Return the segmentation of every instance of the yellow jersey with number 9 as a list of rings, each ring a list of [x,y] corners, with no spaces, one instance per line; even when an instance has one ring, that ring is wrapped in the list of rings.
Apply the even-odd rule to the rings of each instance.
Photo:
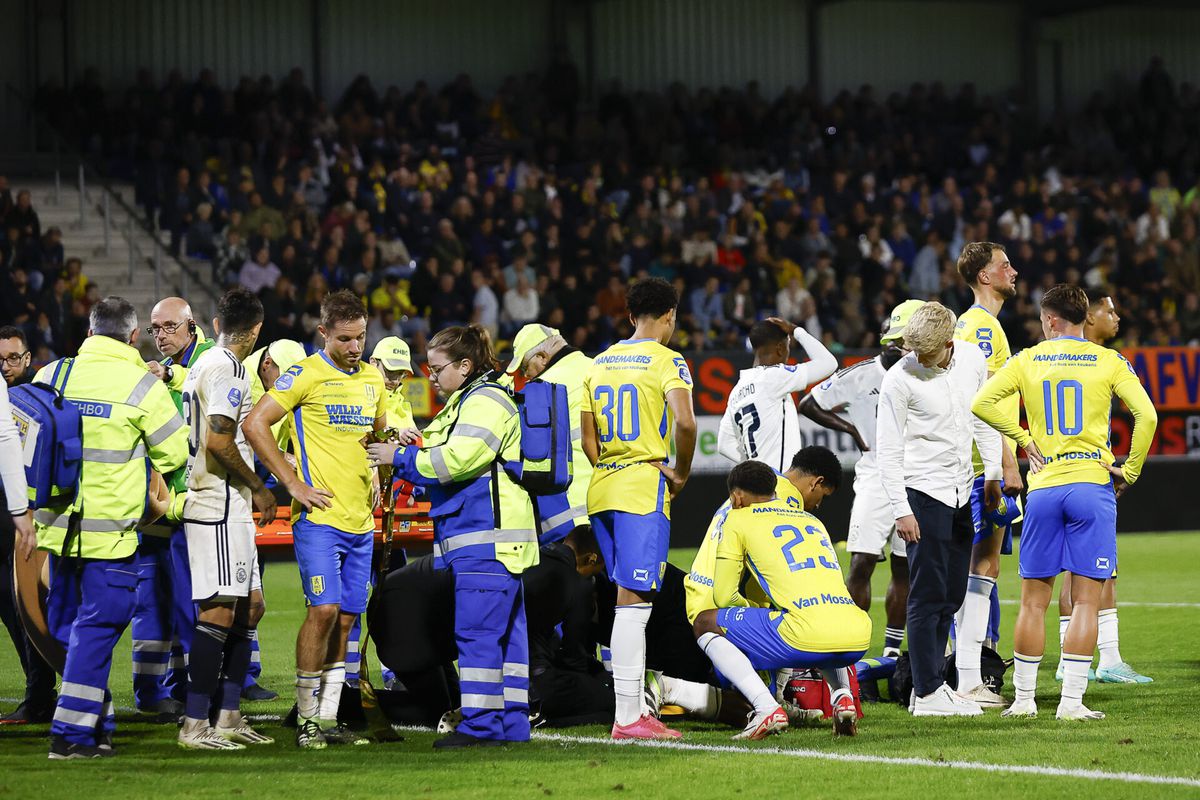
[[[385,383],[377,368],[361,364],[356,371],[348,373],[335,366],[323,352],[317,352],[281,374],[268,394],[291,416],[291,433],[299,477],[309,485],[326,489],[333,494],[330,508],[305,512],[297,502],[292,504],[292,521],[303,519],[350,533],[363,533],[374,530],[371,501],[372,475],[360,440],[374,428],[374,421],[386,413]]]
[[[838,558],[823,523],[815,516],[776,499],[729,511],[724,520],[716,553],[717,561],[714,593],[717,601],[723,605],[735,589],[743,570],[747,568],[780,612],[773,612],[781,638],[794,648],[812,652],[848,652],[867,649],[873,628],[869,616],[855,605],[848,592],[840,568]]]
[[[620,341],[596,357],[584,380],[584,410],[592,413],[598,434],[600,454],[589,486],[588,513],[616,510],[640,515],[660,511],[669,517],[669,501],[664,477],[655,465],[667,461],[672,434],[672,421],[666,401],[667,393],[678,388],[691,392],[692,381],[686,362],[681,355],[650,338]]]
[[[1011,350],[1005,333],[998,320],[986,309],[979,305],[973,305],[960,316],[956,325],[954,338],[976,344],[984,355],[989,375],[998,372],[1011,357]],[[1020,400],[1013,396],[1003,401],[1000,410],[1016,421],[1020,418]],[[972,443],[972,457],[975,477],[983,476],[983,465],[981,457],[976,446]],[[1013,448],[1015,443],[1011,440],[1006,440],[1007,447]]]

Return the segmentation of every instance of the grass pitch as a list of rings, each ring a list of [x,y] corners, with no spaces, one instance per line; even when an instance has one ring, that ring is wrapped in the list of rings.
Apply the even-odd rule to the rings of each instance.
[[[1194,566],[1200,562],[1200,534],[1122,535],[1119,587],[1122,653],[1137,669],[1156,678],[1146,686],[1091,685],[1086,702],[1110,715],[1096,723],[1061,723],[1052,718],[1059,688],[1052,678],[1057,656],[1057,614],[1047,616],[1047,650],[1039,678],[1040,717],[1035,720],[1001,720],[996,710],[974,719],[914,719],[896,705],[868,705],[858,739],[832,740],[827,728],[792,730],[762,743],[732,744],[730,730],[699,722],[682,722],[685,739],[677,749],[609,744],[605,728],[589,727],[536,735],[530,744],[472,752],[434,753],[431,732],[405,731],[406,742],[308,753],[295,750],[291,732],[268,720],[258,727],[279,740],[274,745],[233,753],[197,754],[176,749],[174,727],[148,725],[131,712],[129,635],[117,649],[111,681],[119,711],[116,758],[102,761],[48,762],[46,726],[0,727],[0,798],[276,798],[367,798],[377,796],[457,798],[597,797],[688,798],[695,800],[738,796],[876,797],[977,791],[989,798],[1022,797],[1200,797],[1200,738],[1195,725],[1200,706],[1200,583]],[[294,563],[272,563],[264,575],[269,609],[261,629],[265,684],[281,693],[279,702],[246,705],[248,714],[283,715],[291,705],[294,636],[304,611]],[[0,643],[0,707],[10,710],[23,685],[17,660],[6,639]],[[1017,594],[1016,559],[1005,559],[1001,581],[1004,638],[1011,637]],[[883,636],[882,598],[888,570],[884,563],[876,573],[875,653]],[[692,553],[673,550],[671,560],[686,567]],[[1004,641],[1000,652],[1009,656],[1012,643]]]

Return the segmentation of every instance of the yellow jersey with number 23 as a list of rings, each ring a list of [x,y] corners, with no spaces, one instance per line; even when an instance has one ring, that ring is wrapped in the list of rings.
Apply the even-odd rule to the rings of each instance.
[[[715,600],[723,607],[734,596],[743,570],[748,568],[779,612],[772,612],[772,620],[778,620],[780,637],[797,650],[824,653],[865,650],[870,642],[872,626],[869,616],[855,605],[848,592],[840,568],[838,558],[824,526],[818,518],[777,499],[729,511],[722,525],[716,556]]]
[[[600,453],[588,491],[588,513],[613,510],[642,515],[660,510],[669,517],[669,500],[664,477],[655,465],[667,461],[672,432],[672,420],[666,401],[667,393],[678,388],[691,392],[692,381],[686,362],[681,355],[650,338],[620,341],[596,357],[584,380],[585,396],[583,410],[592,412],[598,434]]]

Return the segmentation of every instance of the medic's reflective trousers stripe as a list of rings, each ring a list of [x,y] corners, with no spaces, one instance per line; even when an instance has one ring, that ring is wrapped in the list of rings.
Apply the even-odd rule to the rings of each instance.
[[[187,561],[186,539],[181,530],[175,530],[170,539],[143,534],[138,551],[138,565],[142,579],[138,588],[137,605],[132,623],[133,653],[132,667],[135,702],[139,710],[150,711],[162,700],[173,698],[181,702],[186,700],[187,674],[187,650],[195,623],[195,605],[191,597],[190,567]]]
[[[50,589],[48,595],[48,622],[52,633],[67,649],[67,657],[51,731],[71,742],[94,745],[97,733],[110,733],[115,730],[112,700],[107,688],[111,667],[113,650],[132,618],[136,602],[138,575],[134,555],[118,560],[63,559],[50,555]]]
[[[171,556],[171,583],[174,638],[167,684],[171,697],[180,702],[186,702],[188,654],[198,616],[197,606],[192,598],[192,584],[187,542],[182,526],[173,529],[170,540]]]
[[[450,564],[455,580],[455,634],[458,650],[463,719],[457,731],[481,738],[526,741],[530,737],[528,693],[529,688],[528,643],[523,591],[520,577],[512,574],[498,561],[466,557],[456,559]]]

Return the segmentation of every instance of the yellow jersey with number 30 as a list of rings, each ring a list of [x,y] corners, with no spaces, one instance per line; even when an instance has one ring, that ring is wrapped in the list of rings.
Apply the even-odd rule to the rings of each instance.
[[[376,368],[361,364],[355,372],[348,373],[335,366],[322,351],[303,360],[280,375],[268,393],[291,417],[291,433],[299,478],[309,485],[326,489],[333,494],[330,508],[305,512],[297,502],[292,504],[292,521],[303,519],[350,533],[363,533],[374,530],[371,501],[372,475],[361,440],[374,426],[375,420],[386,413],[385,382]]]
[[[976,344],[984,355],[989,374],[997,373],[1011,357],[1011,349],[1005,333],[998,320],[986,309],[979,305],[973,305],[960,316],[956,325],[954,338]],[[1001,410],[1008,414],[1015,423],[1020,420],[1020,402],[1016,396],[1002,401]],[[982,476],[984,471],[982,459],[976,446],[972,443],[972,458],[975,477]],[[1012,449],[1014,442],[1010,440],[1004,443]]]
[[[855,605],[847,590],[835,551],[823,523],[815,516],[777,499],[729,511],[720,527],[714,595],[722,608],[735,593],[743,570],[747,568],[779,611],[772,614],[772,620],[779,620],[779,634],[788,644],[799,650],[828,653],[865,650],[870,642],[872,626],[869,616]]]
[[[1138,478],[1156,429],[1157,417],[1153,404],[1127,360],[1117,352],[1077,337],[1060,337],[1043,342],[1018,354],[980,389],[971,407],[976,415],[1023,446],[1032,439],[1046,460],[1044,468],[1028,476],[1029,491],[1072,483],[1108,484],[1112,478],[1106,467],[1114,462],[1109,439],[1113,394],[1121,398],[1136,419],[1129,456],[1122,469],[1129,484]],[[1029,428],[1028,432],[1001,412],[1002,400],[1019,395],[1024,399]]]
[[[598,435],[600,454],[589,486],[588,513],[615,510],[642,515],[660,510],[669,517],[669,498],[664,477],[655,465],[668,459],[672,432],[672,420],[666,400],[667,393],[678,388],[691,392],[692,381],[686,362],[680,354],[651,339],[622,340],[596,357],[584,380],[584,410],[592,413]]]

